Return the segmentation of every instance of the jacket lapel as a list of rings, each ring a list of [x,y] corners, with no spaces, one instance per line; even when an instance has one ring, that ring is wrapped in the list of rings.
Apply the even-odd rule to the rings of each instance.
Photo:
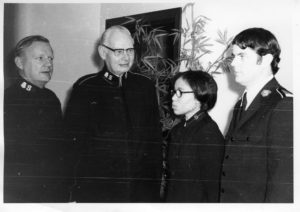
[[[244,113],[245,113],[240,121],[237,122],[236,126],[236,130],[237,130],[241,127],[255,115],[265,107],[267,103],[268,99],[268,95],[274,92],[276,92],[276,87],[280,86],[279,85],[276,79],[274,78],[268,82],[259,92],[254,99],[248,108]]]

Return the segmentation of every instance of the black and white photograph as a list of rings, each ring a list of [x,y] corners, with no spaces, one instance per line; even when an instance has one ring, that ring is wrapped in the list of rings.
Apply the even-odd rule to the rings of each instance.
[[[1,92],[0,185],[0,211],[31,211],[35,212],[94,211],[122,212],[133,211],[231,211],[298,211],[299,170],[297,140],[298,73],[300,8],[298,0],[248,0],[148,1],[144,2],[130,1],[7,1],[1,2],[2,56]]]

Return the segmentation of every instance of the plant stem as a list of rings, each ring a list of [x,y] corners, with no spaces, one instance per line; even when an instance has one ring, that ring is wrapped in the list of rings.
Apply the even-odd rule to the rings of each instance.
[[[194,6],[192,3],[191,7],[192,7],[191,12],[192,28],[191,36],[192,46],[191,58],[192,68],[194,68],[193,65],[195,57],[195,28],[196,26],[194,18],[194,9],[193,5]]]
[[[225,58],[224,57],[225,54],[228,50],[230,46],[231,45],[228,45],[219,57],[208,67],[207,72],[208,72],[208,74],[212,67],[213,67]],[[217,70],[216,68],[215,72]]]

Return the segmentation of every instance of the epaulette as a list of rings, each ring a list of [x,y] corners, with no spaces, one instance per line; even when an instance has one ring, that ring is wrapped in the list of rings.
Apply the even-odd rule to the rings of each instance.
[[[81,85],[86,81],[97,76],[98,73],[93,73],[95,74],[90,74],[80,78],[77,82],[76,84],[79,86]]]
[[[293,97],[293,93],[292,93],[284,88],[282,87],[278,87],[276,90],[279,95],[282,97],[280,98],[289,97]]]
[[[148,76],[144,74],[134,72],[130,71],[129,71],[131,74],[138,75],[146,78],[150,80],[152,79]]]

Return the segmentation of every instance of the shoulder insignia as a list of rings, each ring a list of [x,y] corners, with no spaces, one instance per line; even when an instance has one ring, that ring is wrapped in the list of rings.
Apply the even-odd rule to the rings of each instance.
[[[292,93],[284,88],[282,87],[278,87],[276,90],[279,95],[282,97],[280,98],[289,97],[293,97],[293,93]]]
[[[129,71],[131,74],[141,76],[146,78],[150,80],[152,79],[148,76],[144,74],[134,72],[130,71]]]
[[[78,85],[80,86],[81,85],[86,81],[97,76],[97,73],[93,74],[92,74],[82,78],[78,80]]]
[[[271,90],[264,89],[261,93],[262,97],[266,97],[270,95],[272,92]]]

